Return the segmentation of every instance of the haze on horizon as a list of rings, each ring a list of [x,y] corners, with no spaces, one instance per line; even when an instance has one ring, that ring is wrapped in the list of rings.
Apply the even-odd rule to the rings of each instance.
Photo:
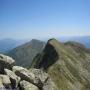
[[[3,38],[13,38],[17,39],[34,38],[44,38],[66,36],[90,36],[90,0],[0,0],[0,39]]]

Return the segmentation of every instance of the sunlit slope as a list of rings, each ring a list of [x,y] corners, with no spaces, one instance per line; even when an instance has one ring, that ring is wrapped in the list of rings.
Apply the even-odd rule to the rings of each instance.
[[[16,61],[17,65],[20,65],[26,67],[30,66],[31,63],[35,56],[42,51],[45,45],[45,43],[41,41],[34,39],[32,40],[31,41],[24,44],[20,46],[15,48],[8,53],[9,56],[13,57]]]
[[[58,90],[90,90],[90,50],[86,48],[81,44],[74,42],[68,42],[64,44],[63,44],[59,42],[55,39],[50,39],[47,43],[47,44],[44,50],[41,55],[38,56],[38,60],[35,60],[32,66],[39,68],[41,68],[47,71],[57,86],[58,88]]]

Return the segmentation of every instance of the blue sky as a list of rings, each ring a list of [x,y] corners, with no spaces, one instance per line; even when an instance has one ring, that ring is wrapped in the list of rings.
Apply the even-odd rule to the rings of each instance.
[[[90,35],[90,0],[0,0],[0,38],[14,38],[18,39],[33,38],[43,38],[52,37],[69,36],[83,36]]]

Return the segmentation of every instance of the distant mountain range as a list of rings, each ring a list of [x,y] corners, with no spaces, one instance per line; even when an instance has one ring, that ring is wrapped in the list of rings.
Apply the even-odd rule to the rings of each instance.
[[[2,53],[6,53],[15,48],[19,46],[20,45],[25,44],[25,43],[30,41],[30,39],[21,40],[9,39],[1,39],[0,42],[0,52]],[[74,41],[84,44],[85,46],[90,48],[90,36],[80,36],[72,37],[66,36],[68,37],[61,37],[56,39],[63,42],[70,41]],[[47,42],[48,39],[42,39],[42,41]]]
[[[4,39],[0,40],[0,53],[6,53],[13,49],[14,48],[26,42],[25,40],[20,40],[8,39]]]
[[[12,57],[16,60],[17,65],[21,65],[25,67],[27,67],[31,64],[32,60],[36,57],[34,56],[37,56],[43,51],[45,44],[46,41],[44,39],[45,42],[38,40],[34,39],[30,40],[20,40],[6,39],[2,39],[4,40],[0,40],[0,53],[3,53],[8,55]],[[86,37],[64,37],[58,38],[58,40],[64,43],[64,42],[71,41],[75,41],[83,44],[87,47],[90,48],[90,37],[88,36]]]
[[[83,44],[87,47],[90,48],[90,36],[76,36],[72,37],[74,36],[70,37],[68,36],[66,37],[56,38],[60,41],[64,42],[71,41],[75,41]]]
[[[30,66],[31,63],[34,58],[37,54],[41,53],[44,48],[45,44],[45,42],[39,40],[33,39],[31,41],[21,45],[13,49],[6,54],[12,57],[16,60],[17,65],[20,65],[26,67]]]

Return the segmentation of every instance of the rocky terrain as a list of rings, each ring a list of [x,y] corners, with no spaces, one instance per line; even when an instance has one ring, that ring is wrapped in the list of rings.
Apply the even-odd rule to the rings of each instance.
[[[14,50],[18,51],[17,55],[19,56],[20,55],[20,64],[23,66],[25,62],[25,68],[27,64],[28,65],[28,69],[24,68],[20,66],[16,66],[15,61],[11,57],[0,54],[0,86],[2,90],[12,89],[19,90],[90,90],[90,49],[85,47],[83,44],[77,42],[71,41],[67,41],[69,42],[62,43],[53,38],[53,39],[48,40],[48,41],[45,47],[41,48],[41,50],[39,49],[43,46],[41,42],[41,46],[40,47],[40,43],[37,45],[36,41],[32,43],[33,44],[28,43],[21,47],[19,47],[19,51],[16,49]],[[31,54],[35,52],[31,52],[33,51],[30,47],[36,48],[36,50],[40,52],[39,53],[35,53],[35,57]],[[33,56],[32,62],[30,64],[29,61],[31,59],[26,59],[29,54],[30,58]],[[25,54],[20,54],[19,52],[24,53]],[[14,54],[12,53],[12,55],[16,55]],[[27,46],[28,48],[28,49],[26,48]],[[38,46],[38,48],[36,47]],[[29,51],[30,49],[30,53]]]
[[[8,56],[1,54],[0,55],[0,90],[56,90],[56,88],[54,83],[50,78],[48,74],[43,71],[39,69],[30,68],[28,71],[26,68],[25,68],[18,66],[15,65],[15,60]]]
[[[90,49],[87,48],[83,45],[79,43],[75,42],[70,42],[62,43],[58,41],[55,39],[50,39],[47,43],[45,48],[43,52],[39,55],[36,58],[32,63],[32,67],[39,68],[40,68],[47,72],[56,85],[58,89],[59,90],[90,90]]]

